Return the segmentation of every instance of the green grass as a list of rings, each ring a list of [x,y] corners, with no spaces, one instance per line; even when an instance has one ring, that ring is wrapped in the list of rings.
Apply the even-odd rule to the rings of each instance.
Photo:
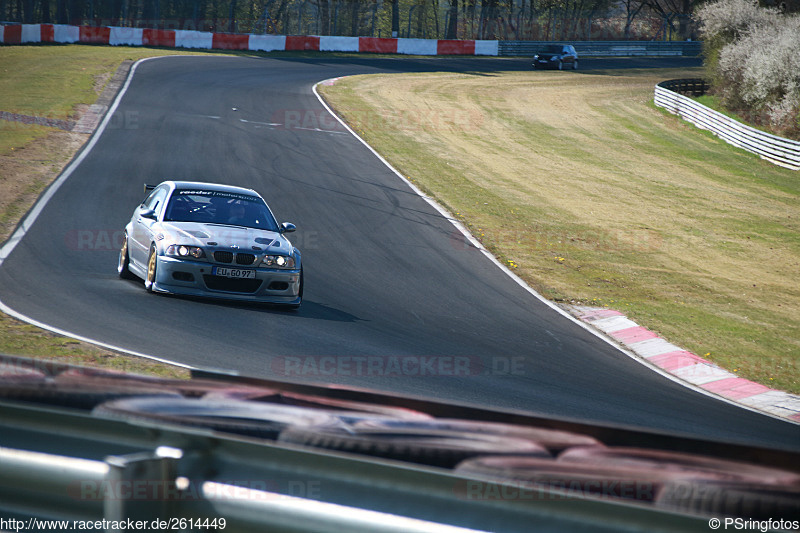
[[[444,73],[358,76],[321,89],[326,99],[392,164],[463,221],[484,244],[540,293],[556,301],[613,307],[672,341],[745,377],[779,389],[800,393],[800,327],[796,318],[800,308],[800,181],[795,173],[765,162],[654,108],[651,102],[655,82],[692,75],[684,71],[639,71],[597,73],[502,73],[489,79]],[[436,116],[472,116],[472,127],[452,128],[440,120],[412,127],[397,121],[363,121],[369,116],[397,117],[420,108]]]
[[[195,51],[133,47],[115,47],[80,45],[35,45],[31,46],[0,46],[0,111],[65,120],[75,120],[83,108],[95,103],[105,84],[124,60],[136,61],[142,58],[167,55],[218,55],[268,57],[292,59],[333,60],[358,56],[358,54],[306,52]],[[88,136],[70,134],[50,128],[0,120],[0,241],[5,239],[41,193],[61,171]],[[0,353],[38,357],[78,364],[173,377],[188,377],[188,372],[179,368],[118,354],[48,332],[0,314]]]
[[[268,57],[272,58],[332,60],[352,58],[364,59],[364,54],[302,51],[270,52],[230,51],[213,50],[201,51],[182,50],[169,48],[115,47],[84,45],[35,45],[31,46],[0,46],[0,111],[66,120],[76,117],[77,106],[94,104],[106,78],[112,74],[124,59],[134,61],[147,57],[170,55],[220,55],[246,57]],[[18,150],[47,135],[49,129],[0,121],[0,156],[9,154],[12,148]],[[368,54],[372,58],[398,57],[385,54]]]
[[[0,47],[0,111],[68,120],[76,118],[81,108],[95,103],[105,84],[123,60],[177,53],[172,50],[103,47],[74,45],[70,46],[24,46]],[[58,174],[88,136],[67,133],[45,127],[0,121],[0,221],[0,239],[7,237],[41,192]],[[48,332],[0,314],[0,353],[42,358],[83,365],[172,377],[188,377],[188,370],[115,353]]]
[[[183,53],[192,54],[197,52],[177,52],[173,50],[124,47],[103,47],[83,45],[57,46],[0,46],[0,111],[65,120],[77,118],[78,106],[94,104],[108,77],[114,73],[123,60],[136,60],[146,57]],[[51,129],[6,122],[0,124],[0,155],[8,155],[12,148],[18,150],[47,135]]]
[[[0,354],[14,355],[60,362],[83,366],[102,368],[132,373],[152,375],[163,377],[184,379],[189,377],[189,370],[140,358],[115,353],[66,337],[53,334],[0,313]]]
[[[792,392],[800,392],[797,364],[800,353],[800,292],[795,284],[800,265],[800,183],[796,173],[776,168],[652,107],[653,83],[690,74],[679,71],[614,71],[605,75],[574,73],[498,73],[490,77],[455,74],[392,75],[350,78],[322,91],[367,139],[418,185],[466,223],[487,247],[544,295],[559,301],[615,307],[674,342],[751,379]],[[0,47],[0,110],[66,119],[96,100],[104,82],[123,60],[177,53],[173,50],[84,46]],[[0,181],[15,180],[33,165],[47,168],[20,185],[24,194],[0,213],[0,224],[14,224],[75,151],[54,157],[48,145],[59,138],[51,129],[0,123]],[[150,373],[182,371],[118,355],[45,332],[0,315],[0,351]],[[217,52],[230,55],[333,59],[350,54]],[[429,113],[408,119],[418,109]],[[29,99],[27,87],[38,86]]]

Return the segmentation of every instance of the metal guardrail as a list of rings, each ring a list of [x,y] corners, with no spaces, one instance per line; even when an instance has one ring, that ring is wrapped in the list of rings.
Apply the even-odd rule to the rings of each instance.
[[[685,95],[690,94],[694,96],[703,95],[708,86],[703,80],[693,79],[681,79],[661,82],[655,86],[654,100],[655,104],[703,129],[710,131],[730,144],[756,154],[774,164],[794,170],[800,170],[800,142],[773,135],[743,124],[723,114],[704,106]]]
[[[695,57],[700,55],[702,48],[702,42],[689,41],[577,41],[499,41],[499,56],[533,56],[546,45],[555,44],[572,44],[580,56],[596,57],[609,56],[680,56]]]
[[[684,95],[690,95],[695,97],[704,95],[709,90],[710,86],[706,80],[702,79],[693,78],[691,79],[680,79],[664,81],[659,84],[660,87]]]
[[[22,530],[44,530],[43,520],[124,523],[129,519],[149,524],[162,520],[174,525],[224,520],[224,526],[208,529],[229,533],[272,532],[464,533],[468,530],[525,531],[531,528],[553,531],[641,531],[671,533],[708,530],[707,518],[679,514],[645,505],[577,496],[550,487],[526,491],[513,482],[474,480],[445,469],[297,446],[164,423],[104,420],[74,410],[0,401],[0,516],[23,520]],[[483,493],[471,494],[472,485]]]
[[[24,521],[20,530],[45,530],[41,522],[30,527],[30,520],[106,521],[121,523],[128,519],[152,524],[159,519],[184,528],[181,521],[218,521],[209,528],[232,533],[259,531],[290,532],[464,533],[465,529],[500,531],[557,531],[678,533],[708,531],[708,517],[675,512],[636,502],[571,494],[556,486],[532,490],[515,482],[472,477],[449,469],[314,448],[150,420],[99,418],[82,409],[0,399],[0,520]],[[473,420],[490,420],[590,434],[610,445],[656,447],[734,459],[745,457],[761,465],[797,469],[799,453],[622,428],[444,403],[425,399],[397,397],[382,393],[221,375],[213,372],[192,371],[195,379],[223,379],[226,383],[411,408],[445,418],[461,417]],[[61,363],[36,361],[36,370],[52,378],[74,367]],[[0,368],[29,368],[33,360],[0,355]]]

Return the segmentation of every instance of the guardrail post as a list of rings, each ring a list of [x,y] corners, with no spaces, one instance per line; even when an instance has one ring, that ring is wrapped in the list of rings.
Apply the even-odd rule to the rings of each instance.
[[[122,456],[108,456],[105,461],[109,468],[104,487],[104,518],[109,521],[124,522],[128,520],[152,522],[154,520],[162,520],[176,514],[176,505],[179,500],[179,488],[177,484],[177,469],[178,461],[182,456],[182,450],[170,448],[160,448],[153,452],[143,452]],[[114,532],[123,530],[109,529]]]

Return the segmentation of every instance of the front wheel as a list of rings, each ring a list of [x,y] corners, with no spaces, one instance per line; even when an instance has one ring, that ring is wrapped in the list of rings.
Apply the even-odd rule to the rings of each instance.
[[[148,264],[147,273],[145,281],[145,288],[150,292],[154,292],[154,288],[156,279],[157,269],[157,253],[155,245],[151,245],[150,252],[148,259]]]
[[[119,254],[118,265],[118,274],[121,279],[133,279],[135,276],[130,272],[129,267],[130,260],[128,250],[128,242],[127,235],[124,235],[123,239],[123,243]]]

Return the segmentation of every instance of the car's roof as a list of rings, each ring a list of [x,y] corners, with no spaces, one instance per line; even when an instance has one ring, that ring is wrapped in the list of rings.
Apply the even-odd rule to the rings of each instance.
[[[260,196],[257,192],[251,189],[216,183],[188,181],[170,181],[166,183],[172,183],[176,189],[194,189],[211,191],[226,192],[251,195]]]

